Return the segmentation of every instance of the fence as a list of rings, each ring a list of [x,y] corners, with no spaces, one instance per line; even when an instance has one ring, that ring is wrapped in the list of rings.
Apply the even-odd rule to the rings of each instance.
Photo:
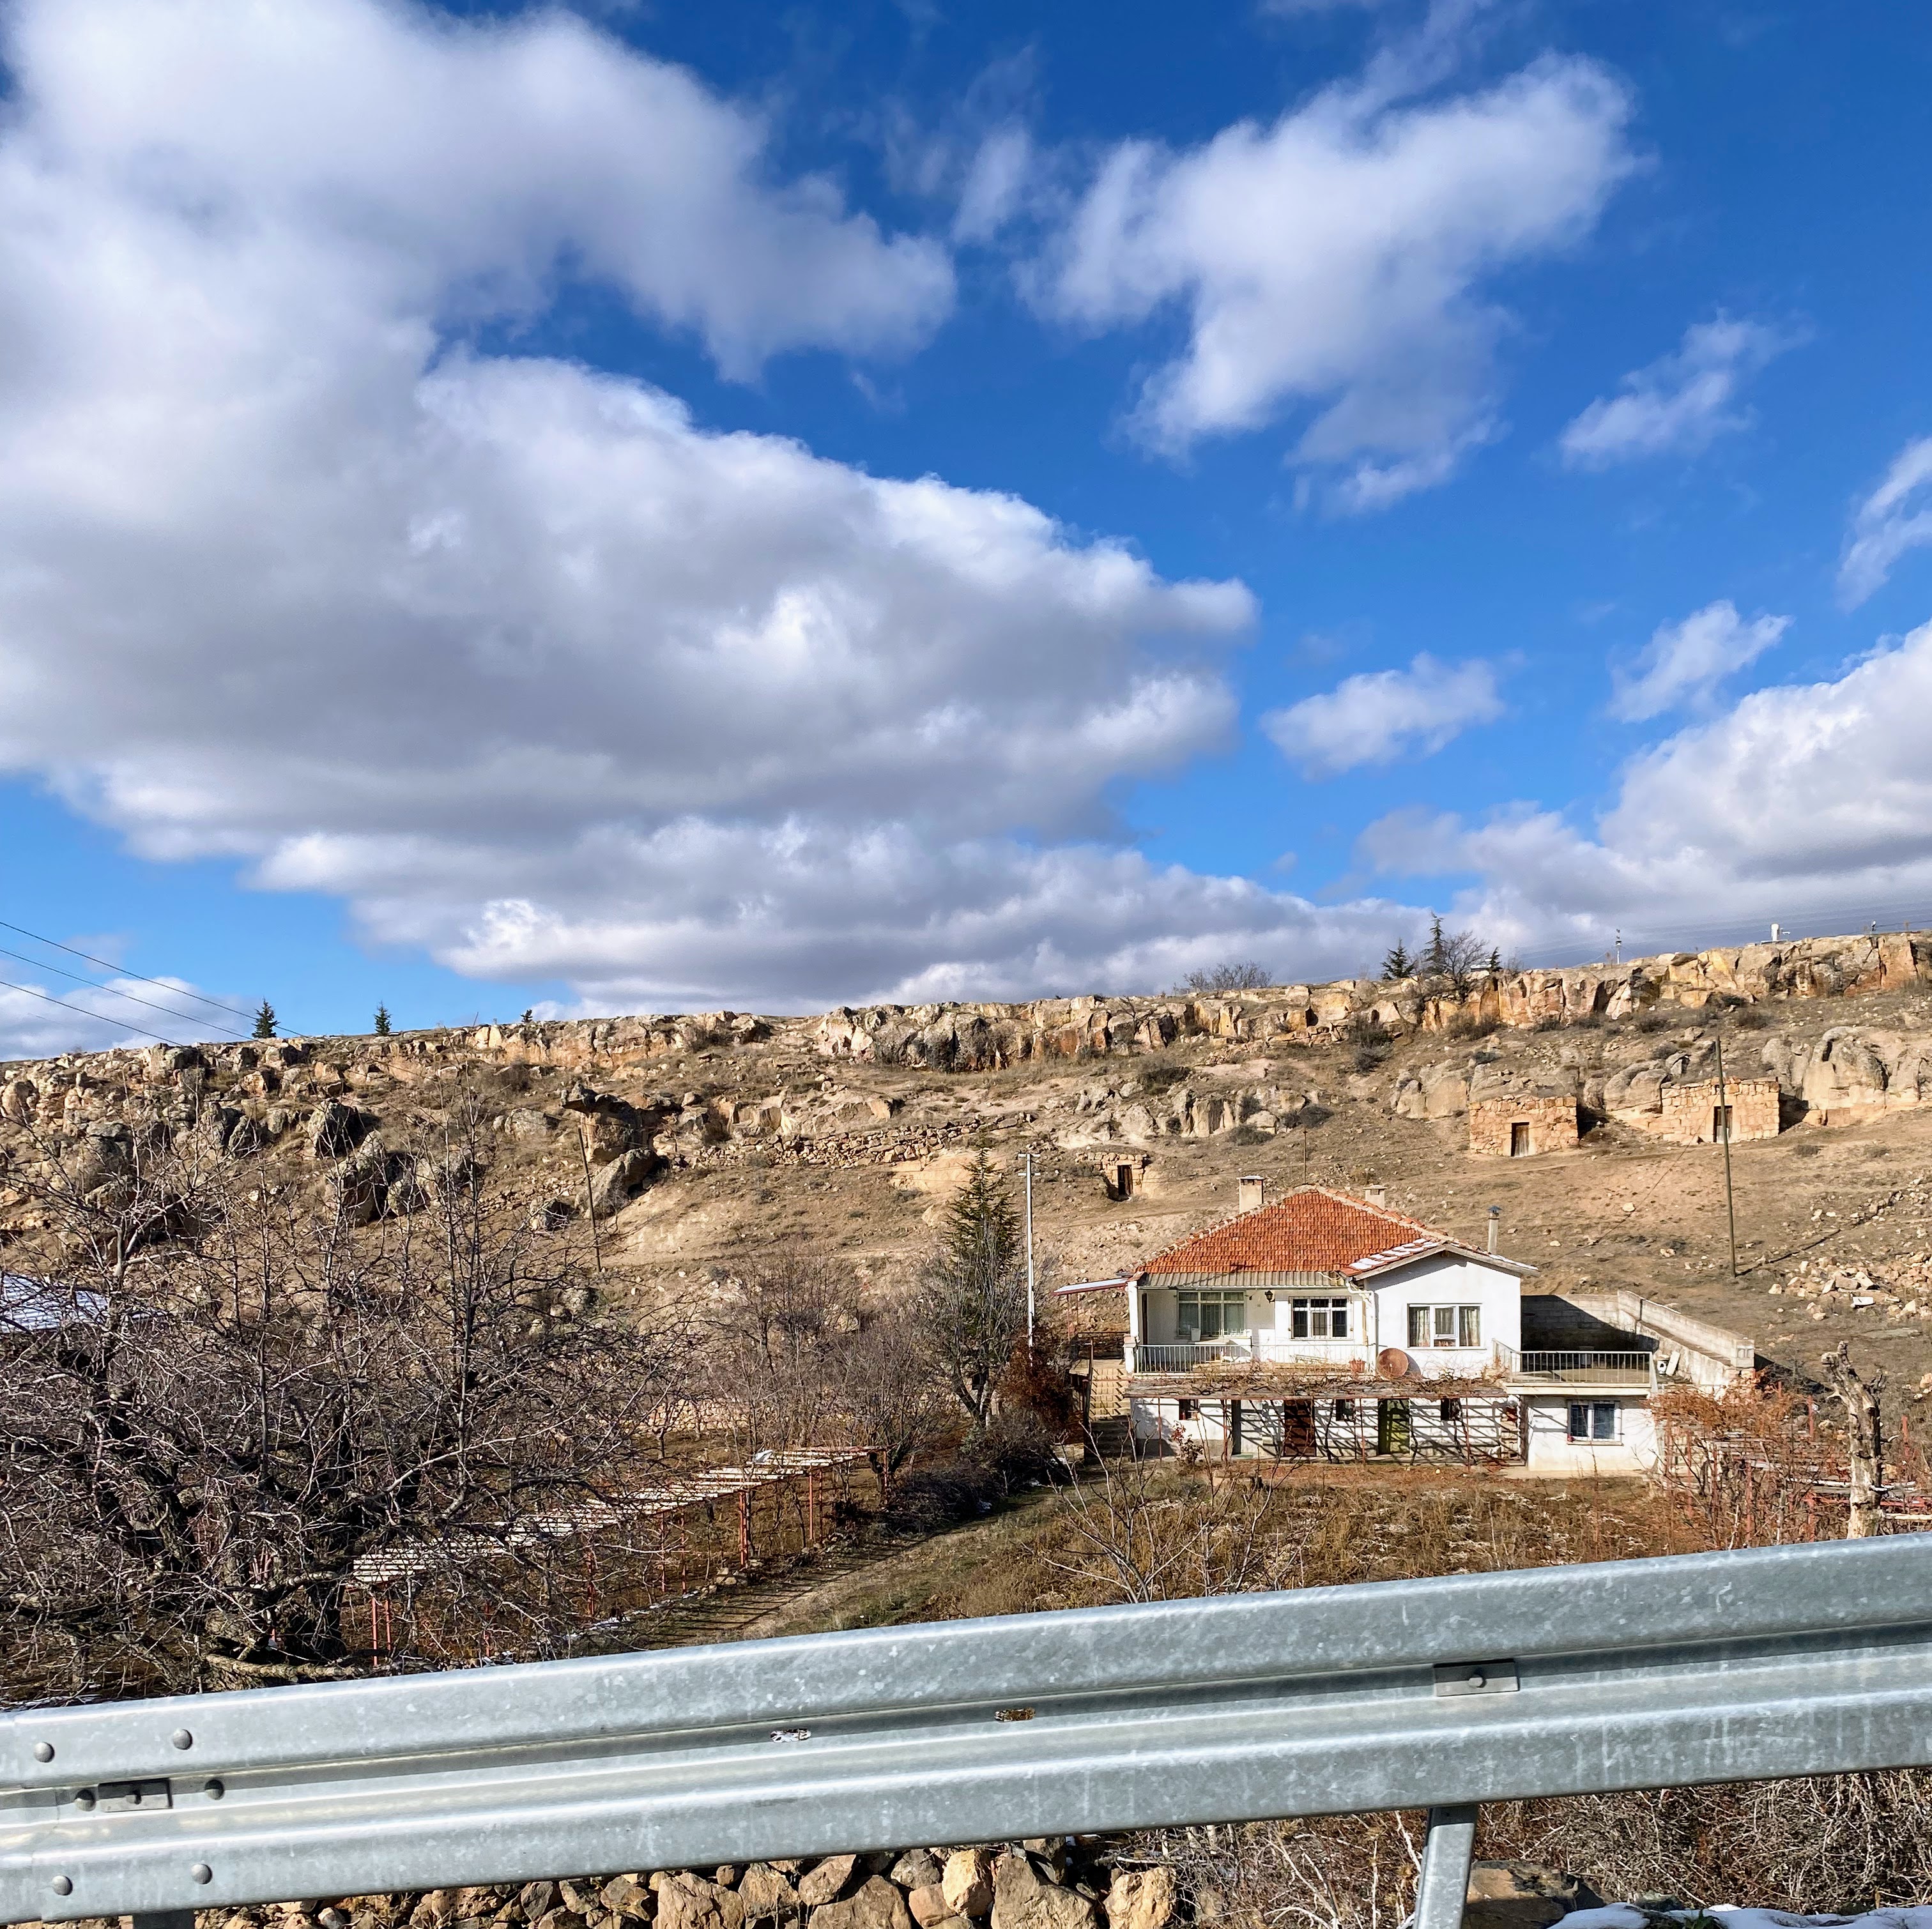
[[[1419,1929],[1454,1929],[1480,1801],[1923,1765],[1932,1759],[1932,1537],[1905,1537],[850,1632],[721,1647],[16,1713],[0,1720],[0,1919],[142,1915],[276,1899],[521,1881],[554,1874],[704,1865],[879,1847],[1410,1807],[1432,1811],[1418,1909]]]

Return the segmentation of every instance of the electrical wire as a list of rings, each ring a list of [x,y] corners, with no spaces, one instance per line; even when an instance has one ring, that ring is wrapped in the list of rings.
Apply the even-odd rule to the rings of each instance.
[[[194,993],[182,990],[165,981],[124,971],[112,962],[102,960],[73,947],[52,939],[1,918],[0,927],[27,936],[33,941],[65,952],[130,978],[168,990],[177,995],[226,1012],[253,1023],[255,1014]]]
[[[134,1033],[154,1039],[161,1043],[179,1048],[176,1042],[148,1028],[139,1026],[93,1011],[67,1001],[8,981],[0,981],[0,989],[10,990]]]
[[[0,947],[0,954],[33,966],[37,970],[50,971],[92,988],[195,1024],[209,1022],[196,1018],[193,1014],[146,1000],[110,985],[103,985],[62,968],[31,957],[4,947]],[[224,1026],[214,1029],[232,1033],[233,1028]]]

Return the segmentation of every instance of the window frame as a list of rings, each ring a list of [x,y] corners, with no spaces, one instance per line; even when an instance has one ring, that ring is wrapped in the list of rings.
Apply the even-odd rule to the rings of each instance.
[[[1290,1298],[1290,1336],[1292,1339],[1347,1342],[1352,1338],[1352,1301],[1346,1295],[1294,1295]],[[1328,1330],[1318,1334],[1312,1330],[1318,1309],[1328,1323]],[[1338,1315],[1342,1322],[1340,1331],[1334,1331],[1334,1322]]]
[[[1594,1445],[1599,1442],[1616,1443],[1621,1438],[1621,1403],[1607,1400],[1573,1400],[1568,1402],[1568,1438],[1573,1442],[1581,1442]],[[1583,1415],[1584,1431],[1576,1430],[1579,1415]]]
[[[1176,1335],[1184,1336],[1192,1330],[1193,1338],[1180,1337],[1180,1343],[1210,1344],[1237,1334],[1244,1337],[1249,1330],[1246,1289],[1182,1289],[1177,1292]],[[1203,1330],[1204,1323],[1198,1319],[1198,1310],[1205,1302],[1214,1304],[1219,1322],[1217,1330],[1210,1334]],[[1238,1310],[1238,1324],[1230,1328],[1226,1317],[1231,1304]],[[1186,1315],[1190,1304],[1198,1315],[1191,1329]]]
[[[1455,1301],[1411,1304],[1407,1309],[1408,1346],[1412,1349],[1423,1351],[1446,1350],[1476,1351],[1483,1349],[1481,1302]],[[1418,1323],[1425,1336],[1418,1337]],[[1443,1318],[1448,1315],[1445,1337]]]

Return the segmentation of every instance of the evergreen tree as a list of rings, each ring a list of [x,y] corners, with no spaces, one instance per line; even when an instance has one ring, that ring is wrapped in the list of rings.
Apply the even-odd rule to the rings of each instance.
[[[1504,966],[1498,948],[1492,945],[1484,968],[1488,976],[1493,979],[1502,975]]]
[[[1432,976],[1448,976],[1452,966],[1450,942],[1439,915],[1431,914],[1429,941],[1420,961],[1423,973]]]
[[[1404,942],[1400,939],[1386,954],[1381,967],[1381,978],[1385,981],[1397,981],[1408,978],[1414,974],[1415,965],[1407,951]]]
[[[526,1024],[534,1022],[533,1008],[526,1008],[523,1012],[519,1022]]]
[[[389,1036],[392,1032],[392,1017],[386,1005],[379,1003],[374,1015],[374,1032],[377,1036]]]
[[[923,1271],[918,1298],[926,1333],[940,1367],[977,1430],[984,1430],[992,1414],[996,1387],[1026,1331],[1026,1254],[1023,1221],[982,1148],[948,1211],[938,1239]]]
[[[272,1005],[265,999],[255,1013],[252,1036],[256,1040],[274,1038],[278,1035],[278,1018]]]

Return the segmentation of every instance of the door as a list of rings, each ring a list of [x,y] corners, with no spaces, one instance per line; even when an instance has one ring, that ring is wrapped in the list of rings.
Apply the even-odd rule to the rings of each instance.
[[[1378,1403],[1377,1451],[1382,1454],[1400,1455],[1408,1453],[1410,1443],[1410,1415],[1407,1400],[1384,1400]]]
[[[1526,1122],[1514,1122],[1510,1127],[1510,1156],[1515,1158],[1530,1155],[1530,1125]]]
[[[1304,1400],[1284,1402],[1282,1410],[1282,1451],[1284,1457],[1300,1458],[1312,1457],[1316,1448],[1312,1401]]]

